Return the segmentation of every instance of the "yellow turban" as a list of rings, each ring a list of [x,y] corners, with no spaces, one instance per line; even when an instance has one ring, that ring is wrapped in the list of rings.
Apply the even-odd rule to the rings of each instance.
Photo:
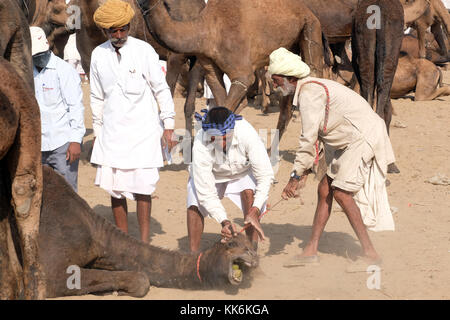
[[[130,4],[127,2],[119,0],[108,0],[96,10],[94,14],[94,22],[101,28],[107,29],[112,28],[116,28],[121,27],[126,25],[130,22],[133,17],[135,13]]]
[[[308,65],[302,61],[301,57],[291,52],[284,48],[280,48],[270,53],[270,64],[268,70],[269,74],[274,75],[292,76],[299,78],[304,78],[310,74],[310,69]]]

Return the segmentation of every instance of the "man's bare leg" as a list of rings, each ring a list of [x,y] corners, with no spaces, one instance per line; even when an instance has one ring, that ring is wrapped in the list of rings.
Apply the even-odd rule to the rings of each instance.
[[[243,190],[240,194],[243,207],[244,219],[244,221],[246,217],[250,208],[251,208],[254,201],[254,191],[250,189],[245,189],[247,190]],[[251,242],[254,248],[257,249],[258,241],[258,234],[254,228],[252,227],[248,227],[245,231],[248,238]]]
[[[111,197],[111,204],[114,217],[116,226],[121,230],[126,233],[128,233],[128,229],[127,214],[128,214],[127,207],[127,202],[126,198],[120,199],[116,199],[118,198]]]
[[[349,221],[359,240],[361,244],[363,250],[364,258],[370,262],[376,262],[380,260],[380,256],[378,254],[375,250],[369,237],[366,227],[363,222],[360,210],[353,198],[353,194],[349,192],[336,188],[335,187],[334,193],[334,197],[338,203],[343,209],[347,216]]]
[[[318,186],[318,202],[313,222],[312,233],[309,241],[305,248],[300,256],[313,256],[317,255],[318,247],[319,240],[324,230],[326,224],[330,216],[332,206],[333,194],[333,190],[331,189],[331,185],[332,179],[325,175],[320,182]]]
[[[190,251],[195,253],[199,251],[201,238],[204,228],[204,217],[200,212],[197,206],[190,206],[187,210],[187,224],[189,243]]]
[[[151,199],[151,195],[134,194],[137,201],[137,216],[140,230],[141,240],[144,242],[149,242],[150,229],[151,207],[152,202]]]

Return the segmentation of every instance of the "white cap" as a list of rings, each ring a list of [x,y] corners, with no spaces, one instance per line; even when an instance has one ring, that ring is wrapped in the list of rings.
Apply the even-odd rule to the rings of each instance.
[[[31,27],[30,28],[30,32],[32,43],[32,55],[46,51],[49,49],[49,44],[44,31],[42,28],[34,26],[33,26]]]

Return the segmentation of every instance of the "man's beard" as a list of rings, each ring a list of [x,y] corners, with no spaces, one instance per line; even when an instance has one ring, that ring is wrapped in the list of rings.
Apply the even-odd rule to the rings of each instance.
[[[292,94],[294,94],[296,90],[296,86],[292,84],[285,78],[283,78],[283,86],[279,86],[274,90],[277,92],[281,93],[283,97],[284,96],[294,95]]]
[[[115,38],[111,38],[110,40],[112,45],[116,47],[120,47],[124,45],[123,44],[127,41],[127,37],[123,37],[125,38],[118,38],[120,39]]]

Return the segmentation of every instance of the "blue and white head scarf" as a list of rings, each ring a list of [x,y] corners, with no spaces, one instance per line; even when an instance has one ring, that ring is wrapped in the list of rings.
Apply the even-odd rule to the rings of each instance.
[[[201,111],[205,114],[203,116],[196,112],[195,117],[196,120],[202,123],[202,129],[207,133],[212,136],[222,136],[226,135],[228,131],[234,129],[236,120],[242,120],[242,115],[237,115],[230,111],[228,116],[226,120],[222,123],[218,124],[219,123],[212,123],[207,120],[208,110],[203,108]]]

